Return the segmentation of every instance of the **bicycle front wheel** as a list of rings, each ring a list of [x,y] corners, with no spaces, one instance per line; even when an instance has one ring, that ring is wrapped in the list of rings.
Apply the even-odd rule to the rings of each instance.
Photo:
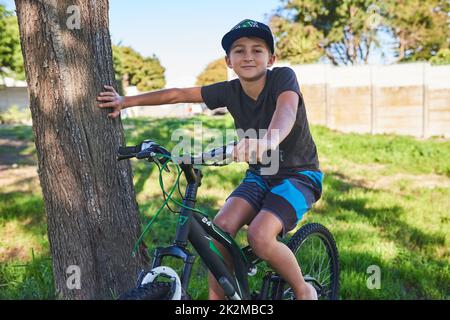
[[[293,252],[301,269],[305,281],[314,286],[318,294],[318,298],[322,300],[334,300],[338,299],[339,283],[339,257],[336,243],[330,231],[322,225],[317,223],[310,223],[303,226],[292,236],[287,245]],[[282,285],[279,297],[284,300],[295,298],[291,288],[286,288]]]
[[[171,290],[171,286],[169,282],[151,282],[153,283],[148,283],[133,289],[121,295],[117,300],[171,300],[173,293]]]

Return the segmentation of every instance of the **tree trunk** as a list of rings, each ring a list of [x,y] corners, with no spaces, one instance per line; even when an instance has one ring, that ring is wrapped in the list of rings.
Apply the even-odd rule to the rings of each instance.
[[[58,298],[67,299],[110,299],[133,286],[137,272],[148,260],[143,249],[135,257],[131,256],[133,246],[140,233],[140,224],[129,161],[116,162],[117,147],[124,142],[123,128],[120,119],[113,120],[106,117],[108,111],[97,108],[96,97],[105,83],[115,86],[108,21],[108,0],[15,0],[28,86],[38,160],[38,172],[44,198],[48,227],[48,235],[53,262],[54,279]]]

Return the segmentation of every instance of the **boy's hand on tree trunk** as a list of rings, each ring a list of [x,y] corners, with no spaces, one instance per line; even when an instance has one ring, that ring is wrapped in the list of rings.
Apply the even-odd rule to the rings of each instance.
[[[98,107],[103,108],[113,108],[113,112],[109,113],[108,117],[113,119],[119,116],[120,115],[120,111],[124,108],[124,102],[125,98],[124,97],[119,95],[112,86],[105,85],[104,88],[108,91],[104,91],[100,93],[97,97],[97,101],[102,101],[103,103],[98,104]]]

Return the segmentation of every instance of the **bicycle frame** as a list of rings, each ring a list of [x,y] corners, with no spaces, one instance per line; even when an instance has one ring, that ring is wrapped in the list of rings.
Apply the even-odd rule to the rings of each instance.
[[[192,243],[193,247],[224,290],[225,294],[229,299],[238,300],[244,299],[247,300],[251,298],[248,282],[248,271],[262,260],[253,255],[250,247],[246,247],[247,251],[244,253],[239,246],[230,235],[222,230],[207,218],[194,211],[182,207],[177,224],[176,237],[172,246],[166,247],[160,247],[154,250],[154,259],[152,265],[152,269],[161,266],[163,258],[168,256],[178,258],[183,260],[184,264],[181,277],[180,276],[182,288],[187,291],[195,256],[186,249],[188,241]],[[188,182],[183,203],[187,207],[193,208],[195,204],[198,187],[201,185],[202,173],[200,169],[194,169],[192,165],[181,164],[181,167],[185,175]],[[213,238],[224,246],[232,258],[235,274],[232,274],[227,267],[223,257],[213,243]],[[264,277],[263,284],[260,296],[264,299],[267,295],[270,281],[275,281],[275,284],[280,283],[279,277],[270,272]]]

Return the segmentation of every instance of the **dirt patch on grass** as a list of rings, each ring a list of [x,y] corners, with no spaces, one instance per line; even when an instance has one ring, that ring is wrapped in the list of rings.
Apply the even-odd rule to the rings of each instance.
[[[366,164],[354,163],[350,161],[346,161],[342,164],[334,164],[326,160],[321,162],[324,172],[330,172],[345,182],[355,186],[371,189],[385,190],[414,189],[450,188],[450,178],[444,175],[432,174],[423,174],[401,173],[387,174],[388,169],[388,165],[375,163]],[[344,167],[345,172],[342,171]]]
[[[450,188],[450,178],[441,175],[431,174],[413,175],[411,174],[399,173],[394,175],[381,177],[372,184],[373,188],[378,189],[389,189],[395,185],[399,185],[415,189],[428,188],[426,189],[441,188]]]
[[[3,223],[0,227],[2,231],[0,235],[0,263],[16,260],[25,261],[29,261],[31,258],[31,250],[38,254],[42,251],[42,247],[36,242],[32,235],[27,234],[22,231],[22,226],[31,223],[30,219],[21,222],[15,221],[10,221]]]
[[[450,188],[450,178],[441,175],[431,174],[415,174],[399,173],[392,175],[382,175],[371,177],[363,176],[352,174],[343,174],[339,172],[334,172],[332,173],[340,179],[349,184],[359,187],[370,189],[389,191],[393,192],[397,190],[410,189],[422,189],[445,188]]]
[[[34,147],[33,142],[22,139],[9,132],[3,132],[0,138],[0,192],[13,192],[17,191],[28,192],[26,191],[34,192],[40,190],[37,172],[36,157],[34,153]]]
[[[37,166],[6,166],[0,169],[0,190],[2,193],[11,192],[29,192],[31,193],[40,192],[40,188],[37,170]]]

